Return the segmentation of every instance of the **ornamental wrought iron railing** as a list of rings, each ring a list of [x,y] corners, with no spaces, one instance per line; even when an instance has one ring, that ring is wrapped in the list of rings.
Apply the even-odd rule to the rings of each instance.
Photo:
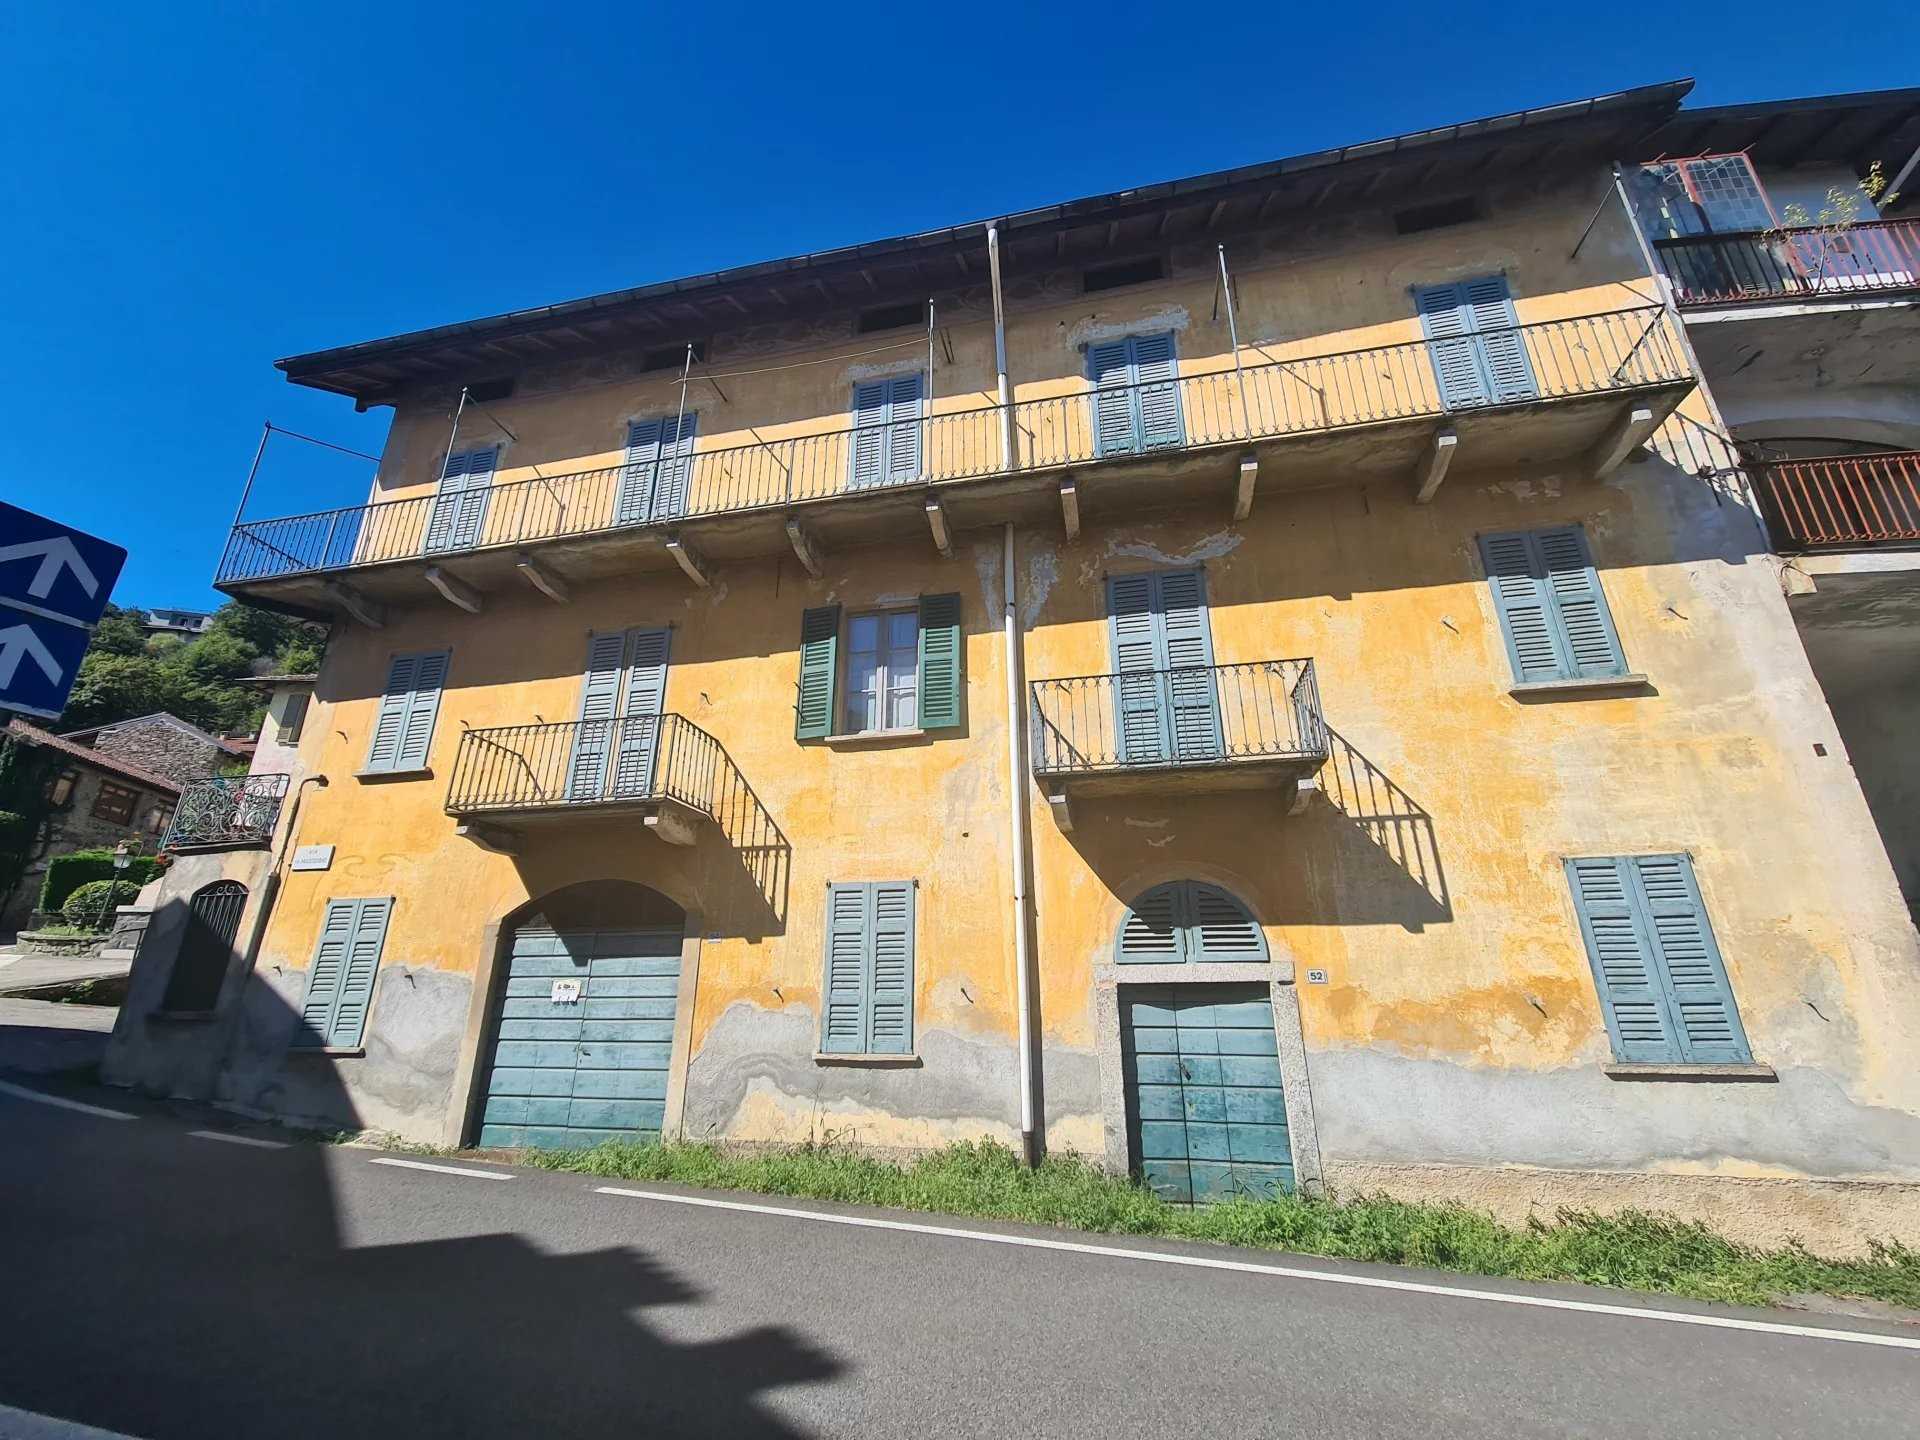
[[[1760,500],[1778,544],[1784,549],[1920,545],[1920,452],[1906,451],[1856,456],[1755,462],[1750,468]]]
[[[648,526],[698,517],[787,507],[876,489],[969,480],[1255,440],[1322,433],[1503,405],[1525,404],[1684,382],[1692,377],[1674,323],[1663,307],[1651,306],[1334,353],[1286,355],[1283,347],[1252,347],[1220,368],[1134,384],[1090,386],[1054,397],[925,414],[917,418],[700,450],[634,466],[622,465],[496,484],[483,490],[423,496],[240,524],[232,530],[215,582],[229,584]],[[1500,388],[1459,383],[1481,351],[1499,351],[1505,374]],[[1443,386],[1435,360],[1456,377]]]
[[[464,730],[461,736],[445,808],[454,815],[555,810],[671,800],[713,817],[725,758],[719,743],[707,732],[676,713]]]
[[[1255,760],[1297,760],[1307,765],[1327,759],[1328,741],[1312,659],[1284,659],[1239,664],[1175,668],[1035,681],[1032,686],[1034,772],[1041,777],[1060,777],[1104,771],[1226,765]]]
[[[1683,308],[1769,301],[1832,298],[1920,289],[1920,223],[1908,220],[1858,222],[1841,226],[1810,226],[1656,239],[1654,248]]]
[[[163,849],[177,850],[189,848],[271,844],[289,784],[288,774],[251,774],[231,777],[206,777],[188,782],[182,792],[162,844]]]

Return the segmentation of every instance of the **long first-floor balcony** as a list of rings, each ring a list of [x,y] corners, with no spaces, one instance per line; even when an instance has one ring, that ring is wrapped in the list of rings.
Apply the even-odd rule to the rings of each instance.
[[[711,734],[678,714],[649,714],[463,730],[445,805],[446,812],[467,823],[467,833],[484,843],[537,826],[604,820],[633,821],[672,844],[689,845],[696,841],[701,823],[714,821],[727,762],[721,747]]]
[[[183,789],[160,848],[169,851],[266,846],[272,843],[291,777],[282,773],[203,777],[188,782]]]
[[[1920,547],[1920,451],[1900,451],[1856,456],[1764,461],[1752,466],[1758,497],[1779,548],[1791,551]]]
[[[1656,239],[1654,249],[1675,289],[1677,302],[1686,309],[1800,301],[1867,298],[1906,292],[1920,294],[1920,221],[1894,220],[1832,225],[1812,225]]]
[[[1284,790],[1291,809],[1303,782],[1320,769],[1329,756],[1329,742],[1312,659],[1279,659],[1237,664],[1184,666],[1032,681],[1032,769],[1064,829],[1072,827],[1071,802],[1080,798],[1248,789]]]
[[[792,425],[741,444],[689,440],[641,462],[443,490],[438,493],[236,525],[215,582],[229,594],[316,613],[356,612],[376,624],[381,603],[416,601],[433,591],[471,610],[493,589],[530,583],[560,600],[571,582],[677,566],[704,585],[709,563],[792,551],[812,571],[831,546],[894,539],[916,530],[944,552],[956,530],[1005,521],[1048,520],[1075,535],[1082,519],[1183,503],[1212,504],[1243,519],[1260,493],[1398,478],[1412,499],[1429,500],[1450,469],[1562,462],[1603,474],[1649,434],[1694,383],[1676,325],[1658,305],[1329,353],[1288,353],[1299,346],[1251,347],[1229,356],[1191,357],[1123,383],[1060,381],[1063,391],[1002,406],[913,405],[911,416],[868,425]]]

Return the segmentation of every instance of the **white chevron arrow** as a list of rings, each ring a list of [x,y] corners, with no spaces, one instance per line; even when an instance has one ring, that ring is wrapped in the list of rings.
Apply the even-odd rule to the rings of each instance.
[[[63,673],[59,662],[30,627],[24,624],[18,624],[0,631],[0,690],[12,685],[23,656],[31,657],[52,684],[59,684]]]
[[[67,535],[59,535],[48,539],[0,547],[0,563],[20,559],[39,558],[41,563],[28,588],[34,598],[43,599],[48,596],[63,566],[71,571],[90,599],[99,589],[99,582]]]

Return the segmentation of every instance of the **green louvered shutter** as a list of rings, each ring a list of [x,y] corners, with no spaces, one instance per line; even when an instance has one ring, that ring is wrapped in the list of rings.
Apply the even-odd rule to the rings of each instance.
[[[1480,546],[1497,615],[1506,641],[1515,679],[1524,684],[1566,678],[1558,636],[1558,627],[1532,537],[1523,531],[1481,535]]]
[[[1239,901],[1222,889],[1196,882],[1187,882],[1182,886],[1186,958],[1192,961],[1264,962],[1268,959],[1263,930]]]
[[[401,771],[426,767],[433,730],[448,669],[449,653],[443,651],[417,655],[395,767]]]
[[[796,710],[796,739],[821,739],[830,734],[836,709],[837,653],[840,606],[809,608],[803,615]]]
[[[358,902],[354,900],[333,900],[328,902],[310,966],[308,984],[293,1043],[296,1048],[325,1047],[339,995],[353,933]]]
[[[625,458],[616,499],[614,522],[621,525],[641,523],[649,519],[652,512],[655,483],[659,468],[663,428],[672,423],[658,418],[629,422]]]
[[[1138,897],[1123,920],[1115,958],[1120,963],[1176,963],[1184,960],[1180,897],[1178,884],[1156,886]]]
[[[694,442],[698,416],[694,413],[686,413],[662,423],[662,457],[659,473],[654,486],[650,516],[655,521],[676,519],[685,515],[688,508]]]
[[[954,727],[960,725],[964,682],[961,602],[959,594],[922,596],[919,619],[919,724],[922,729]]]
[[[389,674],[383,689],[368,755],[364,767],[367,771],[386,771],[398,768],[398,759],[411,700],[418,655],[395,655],[390,662]]]
[[[1136,402],[1131,386],[1134,378],[1131,353],[1126,340],[1089,345],[1087,350],[1089,378],[1094,386],[1093,407],[1093,429],[1096,455],[1122,454],[1136,450],[1139,444],[1135,420]]]
[[[642,797],[652,793],[666,678],[671,630],[662,628],[629,631],[625,686],[616,747],[613,792],[621,797]]]
[[[890,386],[887,381],[857,384],[854,388],[852,422],[855,428],[851,440],[851,487],[857,489],[882,484],[886,478],[887,422],[888,417]]]
[[[1173,759],[1189,762],[1218,756],[1223,750],[1203,571],[1194,569],[1153,573],[1154,613],[1166,669]]]
[[[909,1055],[913,1041],[914,907],[915,890],[911,882],[879,882],[868,886],[870,960],[867,1053]]]
[[[868,887],[860,884],[829,885],[827,904],[827,930],[825,939],[823,1016],[820,1048],[823,1052],[841,1054],[862,1053],[868,1038]]]
[[[591,634],[582,685],[582,697],[568,772],[567,798],[578,801],[603,799],[613,738],[614,718],[618,712],[627,638],[624,631]]]
[[[1750,1048],[1689,858],[1680,854],[1633,856],[1627,863],[1638,885],[1645,928],[1652,942],[1672,1008],[1672,1019],[1683,1057],[1689,1064],[1750,1063]]]
[[[1165,691],[1164,638],[1154,615],[1155,583],[1151,572],[1108,576],[1108,602],[1112,656],[1116,676],[1114,757],[1126,764],[1162,763],[1170,753],[1169,711]]]
[[[1551,600],[1568,677],[1593,678],[1621,676],[1627,673],[1624,657],[1583,533],[1577,526],[1538,531],[1532,536],[1542,577]]]
[[[1653,942],[1642,912],[1639,887],[1629,860],[1612,857],[1569,858],[1565,864],[1613,1050],[1619,1061],[1642,1063],[1679,1062],[1682,1053]]]
[[[1170,333],[1132,337],[1129,341],[1139,423],[1139,440],[1142,448],[1151,449],[1179,446],[1184,438],[1173,337]]]
[[[363,1042],[365,1025],[393,903],[392,897],[365,899],[339,899],[328,902],[309,972],[309,983],[293,1043],[296,1048],[358,1048]]]

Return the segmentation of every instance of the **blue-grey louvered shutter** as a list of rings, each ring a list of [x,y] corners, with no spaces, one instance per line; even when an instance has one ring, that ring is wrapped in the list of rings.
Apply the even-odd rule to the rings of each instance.
[[[431,738],[448,670],[449,652],[441,651],[417,656],[395,768],[401,770],[421,769],[427,765]]]
[[[1566,869],[1614,1053],[1620,1061],[1643,1063],[1677,1062],[1682,1056],[1652,938],[1646,926],[1630,861],[1613,857],[1584,857],[1565,860]]]
[[[1129,453],[1139,448],[1136,420],[1136,400],[1131,387],[1134,377],[1130,345],[1123,339],[1090,345],[1087,350],[1089,377],[1093,385],[1093,434],[1096,456]]]
[[[327,1045],[334,1048],[356,1048],[361,1045],[393,902],[391,897],[358,900],[351,940],[348,945],[338,1001],[329,1027]]]
[[[923,391],[923,376],[916,374],[894,378],[888,386],[888,414],[885,477],[891,483],[917,479],[921,472],[921,455]]]
[[[1140,443],[1146,450],[1181,445],[1183,438],[1183,426],[1172,334],[1133,336],[1129,341],[1138,408]]]
[[[1492,384],[1483,369],[1482,351],[1472,336],[1472,318],[1460,286],[1448,283],[1415,288],[1415,302],[1427,340],[1443,407],[1450,410],[1488,404]]]
[[[629,422],[625,458],[616,499],[614,523],[623,525],[641,523],[652,517],[655,482],[659,469],[663,429],[672,423],[656,418]]]
[[[1533,537],[1528,532],[1503,532],[1480,536],[1480,545],[1492,595],[1516,680],[1524,684],[1566,678],[1559,628]]]
[[[1218,756],[1222,748],[1219,715],[1203,572],[1195,569],[1154,573],[1151,577],[1156,592],[1154,610],[1166,667],[1173,759],[1187,761]]]
[[[650,514],[654,521],[675,519],[685,515],[688,508],[697,414],[687,413],[661,423],[661,457],[653,492]]]
[[[497,447],[485,447],[447,457],[428,520],[425,548],[430,551],[470,548],[480,542],[497,454]]]
[[[1178,884],[1167,884],[1152,888],[1136,899],[1123,921],[1116,953],[1118,963],[1174,963],[1183,959],[1183,949]]]
[[[567,798],[578,801],[596,800],[604,797],[616,716],[618,712],[627,638],[624,632],[590,634],[581,695],[581,702],[567,777]]]
[[[796,739],[818,739],[830,735],[837,706],[837,644],[841,607],[833,605],[808,609],[803,614],[796,705]]]
[[[1568,678],[1591,678],[1620,676],[1628,673],[1625,660],[1583,532],[1576,526],[1537,531],[1531,538],[1538,557],[1539,572],[1550,600]]]
[[[868,1039],[868,887],[860,884],[835,885],[828,888],[823,989],[821,1051],[838,1054],[861,1053]]]
[[[614,793],[623,797],[643,797],[652,793],[667,670],[670,629],[637,630],[630,633],[622,717],[617,723],[618,735],[614,779]]]
[[[313,1048],[327,1045],[330,1026],[339,998],[341,984],[353,935],[358,902],[353,900],[332,900],[327,904],[308,974],[308,984],[292,1044],[298,1048]]]
[[[1469,317],[1472,330],[1479,336],[1480,362],[1496,402],[1509,402],[1534,397],[1538,389],[1526,350],[1524,333],[1517,328],[1518,322],[1505,275],[1497,274],[1460,281],[1460,299]]]
[[[921,729],[934,729],[960,725],[964,684],[960,596],[956,594],[922,596],[920,603],[919,626],[919,675],[918,718]]]
[[[1108,603],[1115,682],[1115,737],[1112,757],[1126,764],[1163,763],[1170,753],[1169,707],[1166,702],[1163,637],[1154,612],[1155,586],[1151,572],[1108,576]]]
[[[411,706],[414,683],[420,657],[412,654],[393,656],[376,717],[373,735],[364,767],[367,771],[389,771],[399,768],[399,757]]]
[[[1241,903],[1225,891],[1196,881],[1183,884],[1182,904],[1186,958],[1191,961],[1264,962],[1268,959],[1263,930]]]
[[[884,483],[886,476],[887,429],[890,389],[889,381],[858,383],[854,389],[852,421],[854,429],[851,439],[851,487],[862,488]]]
[[[1633,856],[1626,862],[1638,884],[1648,934],[1658,959],[1672,1006],[1672,1021],[1685,1061],[1698,1064],[1751,1062],[1751,1053],[1723,961],[1688,857],[1680,854]]]
[[[869,886],[869,929],[871,962],[867,1052],[875,1054],[910,1054],[913,1040],[914,911],[915,889],[911,882],[878,882]]]

